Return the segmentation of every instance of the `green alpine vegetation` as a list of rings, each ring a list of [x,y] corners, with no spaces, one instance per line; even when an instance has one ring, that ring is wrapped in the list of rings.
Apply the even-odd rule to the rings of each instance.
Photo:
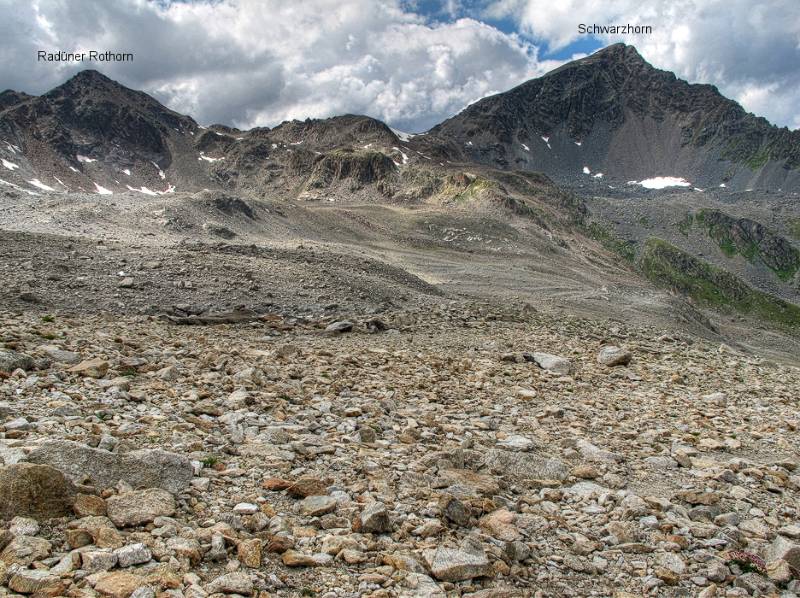
[[[735,311],[756,316],[766,320],[790,327],[800,327],[800,307],[752,288],[734,275],[694,257],[665,241],[657,238],[651,238],[646,242],[638,263],[644,275],[659,286],[669,288],[687,295],[700,304],[725,311]]]
[[[791,280],[800,268],[800,252],[785,238],[774,233],[758,222],[747,218],[736,218],[718,210],[710,209],[702,209],[696,215],[694,220],[707,231],[708,235],[715,241],[726,256],[731,258],[739,254],[752,263],[763,263],[782,280]]]
[[[605,226],[597,222],[593,221],[584,226],[584,230],[589,237],[597,241],[607,249],[619,255],[629,262],[633,262],[635,258],[635,243],[618,237],[615,233]]]

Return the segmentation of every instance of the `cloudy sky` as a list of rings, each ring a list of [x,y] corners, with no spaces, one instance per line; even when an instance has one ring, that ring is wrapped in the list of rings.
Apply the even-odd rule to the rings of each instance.
[[[37,94],[54,87],[82,68],[95,68],[126,85],[147,91],[172,108],[191,115],[202,124],[218,122],[246,128],[257,125],[271,126],[288,119],[359,113],[375,116],[404,131],[421,132],[483,96],[504,90],[617,40],[636,45],[645,59],[690,81],[712,83],[749,110],[785,127],[800,128],[800,0],[293,0],[32,0],[0,0],[0,89],[11,88]],[[135,53],[134,62],[103,65],[37,63],[36,50],[82,51],[92,49]],[[653,35],[588,37],[577,34],[579,23],[652,25]]]

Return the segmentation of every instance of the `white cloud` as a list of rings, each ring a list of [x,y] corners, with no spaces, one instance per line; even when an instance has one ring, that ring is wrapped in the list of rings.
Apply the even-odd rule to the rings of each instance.
[[[0,26],[0,46],[12,47],[18,61],[0,64],[0,79],[15,88],[38,93],[62,82],[66,77],[82,68],[96,68],[125,84],[149,91],[176,110],[190,114],[203,123],[222,122],[239,126],[274,125],[286,119],[329,116],[346,112],[370,114],[402,129],[418,131],[428,128],[484,95],[505,90],[545,71],[538,63],[534,45],[473,19],[464,18],[443,23],[429,22],[397,0],[307,0],[300,2],[241,0],[166,4],[135,0],[115,2],[41,0],[16,13],[16,26]],[[35,48],[71,49],[88,48],[135,52],[133,64],[88,65],[57,67],[35,63]],[[0,0],[0,12],[13,12],[10,0]],[[447,11],[456,12],[459,4],[453,1]]]
[[[476,9],[476,3],[448,0],[430,21],[416,11],[416,0],[199,0],[195,2],[62,0],[0,0],[0,81],[11,88],[34,93],[45,92],[82,68],[95,68],[129,86],[148,91],[174,109],[192,115],[203,123],[220,122],[245,127],[276,124],[284,119],[328,116],[347,112],[373,115],[400,129],[416,131],[427,129],[480,97],[505,90],[559,65],[559,61],[539,59],[536,43],[546,42],[551,49],[567,47],[578,37],[577,23],[625,23],[653,25],[654,35],[633,37],[605,36],[602,41],[634,43],[648,61],[693,82],[710,82],[752,111],[780,124],[800,127],[800,1],[791,0],[754,3],[749,0],[684,0],[644,2],[640,0],[487,0]],[[59,65],[36,63],[36,50],[96,49],[135,52],[134,63],[97,65]],[[480,21],[480,17],[513,18],[523,35],[507,34]]]
[[[550,48],[564,47],[579,38],[578,27],[579,23],[605,25],[624,23],[653,26],[653,34],[632,36],[607,35],[600,38],[607,43],[623,41],[635,45],[643,57],[656,66],[671,71],[691,82],[711,83],[717,86],[723,94],[738,101],[747,109],[777,124],[800,127],[800,12],[800,3],[796,0],[773,0],[756,4],[750,0],[683,0],[643,2],[639,0],[497,0],[488,6],[486,14],[493,17],[512,16],[522,30],[538,42],[547,42]]]

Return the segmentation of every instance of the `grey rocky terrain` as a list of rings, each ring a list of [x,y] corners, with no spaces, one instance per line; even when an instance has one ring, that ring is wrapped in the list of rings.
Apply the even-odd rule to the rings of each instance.
[[[0,596],[94,598],[343,597],[778,596],[800,596],[800,428],[796,201],[793,189],[650,190],[593,177],[566,180],[471,158],[445,128],[412,138],[367,117],[347,116],[245,131],[197,123],[90,71],[39,98],[19,93],[0,94],[0,157],[0,223]],[[745,125],[778,147],[773,131],[743,117]],[[625,50],[619,72],[637,58]]]

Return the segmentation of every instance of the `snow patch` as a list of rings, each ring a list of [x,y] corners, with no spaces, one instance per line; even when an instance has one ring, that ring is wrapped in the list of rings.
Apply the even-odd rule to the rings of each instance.
[[[469,141],[465,144],[468,146],[473,146],[473,142],[471,141]]]
[[[521,144],[521,145],[525,151],[530,151],[530,149],[526,144],[522,143]]]
[[[55,180],[61,185],[65,188],[68,189],[69,189],[67,185],[62,182],[59,178],[54,176]]]
[[[4,141],[4,142],[8,148],[9,149],[10,149],[12,153],[22,153],[20,148],[17,146],[10,143],[6,141]]]
[[[549,136],[541,136],[541,138],[546,144],[548,148],[548,149],[552,149],[549,143]]]
[[[277,149],[278,145],[276,143],[272,143],[271,146],[272,150]]]
[[[643,187],[650,189],[662,189],[675,186],[682,187],[687,187],[692,184],[681,177],[674,177],[670,176],[668,177],[656,177],[643,180],[637,183]]]
[[[207,156],[205,156],[204,152],[200,152],[200,157],[197,159],[213,163],[222,160],[224,160],[224,157],[220,158],[214,158]]]
[[[403,165],[407,164],[409,160],[408,155],[399,148],[393,146],[392,150],[395,150],[401,154],[402,158],[402,163]],[[396,161],[395,163],[399,165]]]
[[[582,146],[582,142],[578,141],[574,142],[576,146]]]
[[[38,193],[25,189],[24,189],[13,183],[0,179],[0,184],[3,184],[11,187],[19,191],[21,191],[34,196],[38,195]]]
[[[55,189],[43,183],[37,178],[34,179],[27,182],[36,187],[46,191],[55,191]]]
[[[80,171],[72,166],[67,167],[74,172],[79,173]]]
[[[122,172],[128,176],[131,176],[131,171],[128,169],[122,169]]]
[[[415,134],[406,133],[396,129],[390,127],[390,129],[401,141],[408,142],[411,138],[415,136]]]
[[[722,183],[718,186],[721,188],[725,188],[727,187],[725,183]]]
[[[6,168],[12,171],[19,168],[17,164],[10,162],[4,159],[2,159],[2,165]]]
[[[603,178],[603,176],[604,176],[602,172],[599,172],[593,175],[592,174],[593,178]]]
[[[589,167],[588,166],[584,166],[583,169],[583,173],[587,175],[591,174],[591,171]]]
[[[126,185],[127,189],[147,195],[154,196],[158,195],[157,193],[153,191],[148,189],[147,187],[143,186],[139,189],[134,188],[129,185]]]
[[[94,184],[96,188],[97,193],[101,195],[112,195],[113,193],[112,191],[108,189],[103,187],[97,183],[95,182]]]
[[[97,162],[97,159],[93,159],[83,155],[79,154],[77,154],[76,158],[78,162],[83,163],[88,163]]]

